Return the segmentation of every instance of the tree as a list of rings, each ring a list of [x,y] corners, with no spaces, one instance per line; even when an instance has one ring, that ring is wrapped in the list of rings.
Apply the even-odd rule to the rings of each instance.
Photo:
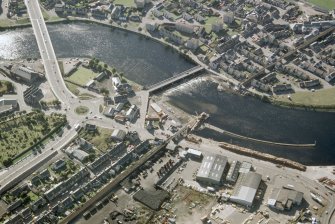
[[[10,157],[8,158],[3,161],[3,165],[6,167],[8,167],[12,165],[13,163],[12,157],[11,159]]]
[[[99,72],[102,72],[103,68],[104,67],[100,64],[98,64],[97,69]]]
[[[91,59],[89,62],[89,66],[91,69],[94,65],[95,64],[94,59]]]
[[[105,62],[104,64],[104,68],[107,69],[108,67],[108,66]]]
[[[109,94],[109,90],[105,88],[101,88],[100,91],[103,95],[108,96]]]
[[[116,70],[113,66],[112,71],[113,74],[116,73]]]

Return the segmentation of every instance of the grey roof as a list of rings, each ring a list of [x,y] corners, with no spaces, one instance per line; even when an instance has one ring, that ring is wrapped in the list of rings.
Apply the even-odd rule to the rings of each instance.
[[[37,77],[37,73],[31,69],[27,67],[19,66],[14,66],[12,69],[12,73],[13,73],[17,76],[30,82],[31,81],[32,81]]]
[[[244,161],[243,161],[240,167],[239,172],[242,173],[247,173],[251,170],[252,164],[248,162]]]
[[[74,157],[80,161],[83,161],[88,155],[89,157],[89,154],[82,150],[74,148],[70,148],[66,150],[66,153]]]
[[[18,106],[18,104],[17,100],[13,99],[7,99],[4,98],[0,99],[0,114],[3,113],[8,112],[6,111],[11,111]]]
[[[270,198],[269,196],[269,201],[271,201],[275,202],[274,206],[280,209],[284,209],[285,208],[290,209],[293,202],[293,204],[295,204],[299,205],[301,202],[303,197],[303,193],[292,189],[276,188],[274,188],[272,192]]]
[[[212,182],[217,184],[221,182],[223,173],[227,163],[227,157],[216,154],[210,154],[212,155],[207,155],[205,156],[197,174],[197,179],[199,180]]]
[[[115,129],[112,133],[111,138],[119,140],[123,140],[125,138],[126,134],[126,132],[122,130],[119,129]]]
[[[240,162],[236,160],[234,160],[231,164],[230,168],[227,175],[226,179],[230,181],[236,182],[239,172],[240,166],[241,166],[241,162]]]
[[[249,172],[247,173],[241,173],[237,183],[235,187],[234,192],[230,199],[236,202],[244,205],[251,206],[255,196],[258,188],[261,181],[262,176],[260,174],[253,172]]]

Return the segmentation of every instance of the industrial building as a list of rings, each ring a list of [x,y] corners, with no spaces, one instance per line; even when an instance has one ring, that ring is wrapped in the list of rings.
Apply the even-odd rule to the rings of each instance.
[[[189,148],[187,151],[187,155],[189,158],[196,159],[201,159],[203,155],[202,154],[199,150],[194,150],[196,149]]]
[[[0,101],[0,116],[3,116],[13,112],[19,107],[19,105],[17,101],[18,100],[13,99],[9,99],[1,98]]]
[[[235,160],[232,162],[227,175],[226,180],[234,183],[236,182],[239,174],[239,170],[241,165],[241,162],[236,160]]]
[[[218,185],[222,184],[223,178],[223,174],[226,168],[227,164],[227,157],[221,155],[215,154],[205,155],[200,167],[196,176],[196,180],[202,182],[208,183],[209,184]]]
[[[262,178],[261,174],[260,174],[253,172],[249,172],[247,173],[240,173],[238,180],[234,189],[233,195],[230,198],[230,200],[236,203],[249,207],[253,206],[252,205]]]
[[[249,162],[243,161],[241,165],[240,164],[239,173],[246,173],[250,172],[252,168],[252,164]]]
[[[295,190],[282,187],[283,188],[274,188],[269,198],[267,203],[269,207],[280,211],[289,210],[291,210],[294,205],[300,206],[299,205],[301,204],[303,197],[303,193]]]

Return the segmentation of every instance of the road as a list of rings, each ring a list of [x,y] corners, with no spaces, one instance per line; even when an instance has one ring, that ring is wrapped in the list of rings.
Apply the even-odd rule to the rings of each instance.
[[[25,2],[36,39],[42,60],[45,70],[45,74],[51,88],[54,94],[62,103],[64,108],[68,108],[74,100],[76,96],[71,93],[66,87],[65,83],[62,77],[61,73],[51,40],[43,17],[41,9],[39,5],[39,1],[33,0],[25,0]]]

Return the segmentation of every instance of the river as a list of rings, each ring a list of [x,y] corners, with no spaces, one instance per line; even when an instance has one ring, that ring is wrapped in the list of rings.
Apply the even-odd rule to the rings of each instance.
[[[199,131],[199,135],[217,140],[224,140],[252,148],[260,151],[287,158],[310,165],[326,165],[335,164],[335,113],[329,113],[305,111],[282,108],[271,105],[250,97],[245,97],[226,92],[218,92],[215,83],[203,78],[196,78],[167,92],[170,103],[191,114],[204,111],[210,113],[211,117],[208,122],[225,130],[250,137],[279,142],[290,143],[313,143],[317,140],[317,147],[313,149],[302,149],[272,146],[243,141],[219,134],[206,129]],[[189,69],[194,65],[178,55],[175,51],[155,42],[131,33],[94,24],[74,23],[76,24],[65,24],[49,25],[48,27],[57,57],[83,57],[92,56],[108,63],[124,73],[126,77],[142,85],[149,85],[167,78],[174,74]],[[0,33],[0,59],[18,59],[39,57],[37,45],[31,28],[24,28]]]
[[[235,94],[229,92],[217,91],[217,83],[204,78],[196,78],[165,93],[171,104],[191,114],[204,111],[210,114],[209,123],[228,131],[253,138],[277,142],[288,143],[312,143],[317,142],[316,147],[310,149],[275,146],[247,141],[226,136],[208,129],[204,129],[198,132],[200,136],[211,138],[218,141],[225,141],[234,143],[263,152],[290,159],[309,165],[331,165],[335,164],[335,113],[316,112],[290,109],[274,106],[254,98]]]
[[[126,77],[142,85],[149,85],[168,78],[174,73],[180,73],[196,65],[187,61],[174,50],[154,41],[148,40],[142,36],[132,33],[117,29],[112,29],[101,25],[80,23],[75,23],[71,24],[61,24],[47,25],[57,58],[72,57],[95,57],[113,66],[119,71],[124,73]],[[1,33],[0,38],[0,59],[9,59],[40,58],[37,45],[32,28],[26,28]]]

